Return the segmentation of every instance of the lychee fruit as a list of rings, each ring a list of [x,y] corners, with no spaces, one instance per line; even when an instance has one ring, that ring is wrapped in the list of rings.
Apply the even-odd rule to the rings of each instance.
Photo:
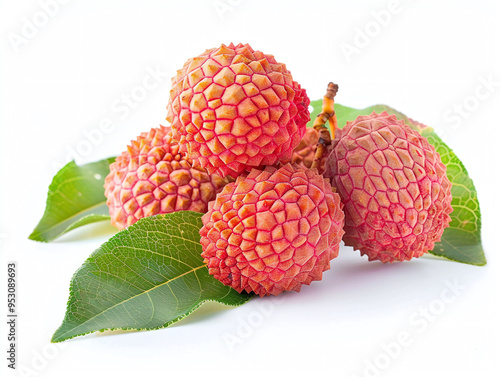
[[[421,256],[434,247],[434,243],[439,241],[444,230],[449,224],[451,211],[451,184],[446,175],[446,169],[434,147],[422,136],[396,117],[385,112],[378,114],[374,113],[368,116],[360,116],[338,132],[333,144],[333,150],[327,159],[325,176],[331,178],[333,186],[337,188],[344,205],[346,219],[344,241],[346,245],[353,247],[371,260],[386,262],[402,261]]]
[[[123,229],[144,217],[184,210],[207,212],[208,204],[228,181],[218,176],[210,176],[204,168],[194,167],[187,157],[179,152],[179,145],[171,140],[170,128],[161,126],[141,134],[110,166],[110,172],[106,178],[104,188],[112,224],[119,229]]]
[[[211,275],[238,291],[254,292],[259,295],[277,295],[284,291],[300,291],[302,284],[309,284],[315,280],[321,280],[323,271],[330,269],[330,261],[338,255],[339,247],[343,232],[344,216],[339,195],[333,192],[329,181],[315,171],[303,169],[295,165],[288,164],[279,168],[267,167],[262,171],[254,168],[246,177],[239,177],[234,183],[229,183],[209,206],[209,211],[202,217],[203,225],[200,232],[203,251],[202,255]]]
[[[181,144],[181,152],[187,152],[188,156],[196,164],[222,176],[230,175],[235,178],[254,167],[290,161],[293,149],[298,145],[305,131],[306,124],[310,118],[308,107],[310,102],[305,91],[292,77],[285,65],[277,62],[273,56],[254,50],[247,44],[230,45],[208,50],[199,56],[189,59],[173,79],[168,106],[167,120],[172,124],[173,138]]]

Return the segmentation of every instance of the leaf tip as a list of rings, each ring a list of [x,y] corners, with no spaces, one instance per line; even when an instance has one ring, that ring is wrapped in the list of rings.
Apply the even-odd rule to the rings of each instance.
[[[29,240],[40,242],[44,242],[44,243],[48,242],[48,240],[44,238],[40,232],[36,229],[32,231],[32,232],[28,237]]]
[[[54,333],[51,338],[50,342],[53,343],[59,343],[65,341],[63,340],[67,340],[65,338],[61,338],[59,334],[58,335],[60,328],[58,328]]]

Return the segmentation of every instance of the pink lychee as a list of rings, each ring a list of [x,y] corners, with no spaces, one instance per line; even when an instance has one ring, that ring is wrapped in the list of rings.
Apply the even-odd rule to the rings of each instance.
[[[123,229],[144,217],[183,210],[190,210],[200,212],[207,212],[208,204],[228,181],[218,176],[210,176],[204,168],[194,167],[187,157],[179,152],[179,145],[171,139],[170,128],[161,126],[141,134],[110,166],[110,172],[106,178],[104,188],[112,224],[118,228]]]
[[[339,245],[343,232],[344,215],[339,195],[333,192],[329,181],[315,171],[288,164],[280,168],[266,167],[264,171],[253,169],[246,178],[240,177],[234,182],[228,184],[210,205],[209,211],[202,217],[203,225],[200,231],[204,260],[207,264],[211,275],[240,292],[254,292],[259,295],[276,295],[282,292],[291,290],[300,291],[301,286],[322,278],[322,273],[330,268],[330,261],[338,255]]]
[[[224,176],[229,175],[235,178],[243,172],[255,167],[274,164],[281,161],[290,161],[293,150],[299,143],[305,131],[306,124],[310,119],[308,107],[310,102],[305,91],[292,77],[285,65],[276,61],[274,57],[252,49],[248,44],[231,45],[208,50],[199,56],[189,59],[173,79],[168,106],[167,120],[172,124],[173,138],[181,144],[181,152],[187,152],[189,158],[210,172]]]
[[[384,112],[380,114],[373,113],[368,116],[360,116],[338,132],[333,144],[333,150],[327,159],[325,176],[332,179],[332,184],[337,188],[344,205],[346,220],[344,240],[345,244],[359,250],[371,260],[377,259],[383,262],[403,261],[420,256],[432,249],[450,222],[451,204],[451,184],[446,175],[446,169],[434,147],[422,136],[394,116]]]

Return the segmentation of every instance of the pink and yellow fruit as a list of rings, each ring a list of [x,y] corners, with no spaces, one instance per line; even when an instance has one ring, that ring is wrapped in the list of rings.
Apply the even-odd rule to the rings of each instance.
[[[333,144],[333,150],[327,159],[325,176],[331,178],[333,185],[337,188],[344,205],[346,219],[344,240],[345,244],[359,250],[371,260],[386,262],[402,261],[421,256],[434,248],[450,221],[451,205],[451,184],[446,175],[446,168],[441,161],[440,156],[424,137],[394,116],[384,112],[380,114],[373,113],[368,116],[360,116],[338,132]]]
[[[284,64],[278,63],[274,57],[252,49],[248,44],[228,45],[208,50],[199,56],[188,60],[172,80],[167,119],[172,124],[173,138],[181,144],[181,152],[185,152],[194,163],[214,173],[224,176],[238,177],[241,173],[255,167],[274,164],[290,160],[294,149],[299,143],[305,131],[306,124],[310,119],[308,107],[310,102],[304,89],[296,82]]]
[[[338,255],[340,241],[343,233],[344,216],[339,195],[333,192],[328,180],[313,170],[302,169],[296,165],[288,164],[280,168],[266,167],[264,171],[253,169],[246,178],[240,177],[234,182],[228,184],[210,205],[209,211],[202,217],[203,226],[200,231],[203,250],[202,255],[209,268],[209,273],[222,282],[239,291],[254,292],[259,295],[277,295],[284,291],[300,291],[302,285],[322,278],[322,273],[330,268],[330,261]]]
[[[209,175],[205,169],[198,167],[194,167],[187,157],[179,152],[179,145],[171,140],[170,128],[161,126],[141,134],[110,166],[110,172],[105,181],[105,192],[112,224],[118,228],[123,229],[144,217],[183,210],[206,212],[208,208],[208,204],[228,181],[220,177]]]

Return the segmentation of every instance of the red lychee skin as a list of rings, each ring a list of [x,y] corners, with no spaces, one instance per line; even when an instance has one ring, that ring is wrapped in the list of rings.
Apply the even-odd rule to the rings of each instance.
[[[172,124],[173,138],[181,143],[181,152],[187,152],[190,159],[210,172],[224,176],[229,175],[236,178],[244,171],[250,171],[252,167],[271,165],[283,161],[290,161],[293,149],[298,145],[305,131],[306,124],[310,119],[308,107],[310,102],[305,91],[292,77],[285,65],[276,61],[274,57],[252,49],[248,44],[228,45],[208,50],[199,56],[188,60],[173,79],[168,106],[167,120]]]
[[[209,211],[202,217],[203,225],[200,232],[203,251],[202,255],[211,275],[240,292],[254,292],[259,295],[277,295],[286,290],[300,291],[302,284],[309,284],[315,280],[321,280],[323,271],[330,269],[330,260],[338,256],[339,246],[343,233],[344,216],[339,195],[333,192],[329,181],[314,171],[288,164],[278,169],[274,167],[266,167],[264,171],[253,169],[245,178],[241,177],[226,186],[209,205]]]
[[[184,210],[189,210],[203,213],[207,211],[209,203],[228,181],[218,176],[210,176],[205,169],[192,167],[191,163],[184,154],[179,153],[179,145],[171,140],[171,130],[167,127],[160,126],[140,135],[110,166],[110,172],[106,178],[104,188],[112,224],[119,229],[123,229],[144,217]]]
[[[394,116],[384,112],[379,115],[374,112],[368,116],[360,116],[338,132],[333,144],[333,150],[327,159],[325,176],[332,178],[332,184],[337,188],[344,205],[346,220],[344,240],[345,244],[358,250],[370,260],[379,260],[383,262],[405,261],[420,256],[434,248],[434,243],[439,241],[445,228],[449,226],[451,207],[451,184],[446,175],[446,168],[442,162],[439,155],[426,139]]]

